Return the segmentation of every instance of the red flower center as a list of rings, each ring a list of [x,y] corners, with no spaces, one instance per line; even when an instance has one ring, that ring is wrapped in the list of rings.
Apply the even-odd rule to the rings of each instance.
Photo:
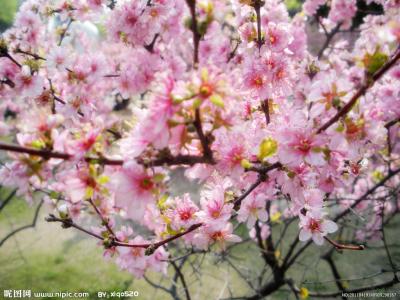
[[[180,212],[180,218],[182,221],[186,221],[190,219],[192,216],[191,212],[186,210],[187,211]]]
[[[277,40],[276,35],[275,37],[272,33],[269,37],[269,40],[272,45],[276,43]]]
[[[211,237],[213,240],[223,240],[223,235],[221,231],[216,231],[218,232],[214,232]]]
[[[217,218],[220,216],[220,211],[215,210],[215,212],[214,210],[211,214],[212,217],[216,219]]]
[[[313,232],[320,231],[320,223],[317,221],[319,220],[311,219],[309,223],[309,229]]]
[[[261,76],[258,75],[254,77],[253,81],[253,85],[257,87],[262,87],[263,83],[263,80]]]
[[[87,150],[88,150],[93,146],[96,141],[97,137],[93,135],[86,139],[87,140],[82,141],[82,144],[81,145],[82,149]]]
[[[140,187],[145,190],[150,190],[152,189],[154,185],[150,177],[145,177],[147,178],[142,179],[140,183]]]
[[[301,139],[298,145],[297,144],[297,149],[301,151],[302,152],[307,153],[309,152],[311,148],[311,144],[309,140],[307,139]]]
[[[207,83],[203,83],[200,87],[200,90],[199,91],[201,96],[205,98],[209,97],[209,95],[210,97],[213,91],[213,89],[211,85]]]

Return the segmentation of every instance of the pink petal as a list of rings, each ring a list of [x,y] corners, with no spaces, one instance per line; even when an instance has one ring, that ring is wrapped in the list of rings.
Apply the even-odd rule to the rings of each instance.
[[[338,230],[338,227],[336,223],[332,221],[328,220],[326,220],[321,224],[321,228],[323,232],[332,233]]]
[[[312,236],[311,231],[307,230],[303,228],[304,229],[301,229],[299,236],[299,240],[304,242],[309,240],[311,237]]]
[[[312,234],[312,238],[314,242],[314,243],[320,246],[323,245],[324,241],[324,239],[321,233],[314,233]]]

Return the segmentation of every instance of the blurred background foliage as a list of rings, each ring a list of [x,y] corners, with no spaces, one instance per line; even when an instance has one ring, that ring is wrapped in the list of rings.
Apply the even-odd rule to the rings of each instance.
[[[4,30],[12,24],[14,16],[17,10],[18,4],[18,0],[0,0],[0,32]]]
[[[22,0],[0,0],[0,32],[4,31],[4,30],[12,24],[15,13],[17,11],[18,3],[24,1]],[[301,10],[301,6],[304,1],[298,0],[285,0],[285,2],[291,15],[293,15],[299,11]]]

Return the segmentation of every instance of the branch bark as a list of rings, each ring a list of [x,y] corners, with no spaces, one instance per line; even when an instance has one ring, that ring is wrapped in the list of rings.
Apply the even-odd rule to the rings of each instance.
[[[196,0],[186,0],[186,2],[189,8],[191,15],[192,22],[191,23],[191,28],[193,35],[193,44],[194,48],[193,59],[194,68],[197,68],[197,65],[199,61],[199,50],[200,34],[198,31],[198,27],[196,13]]]

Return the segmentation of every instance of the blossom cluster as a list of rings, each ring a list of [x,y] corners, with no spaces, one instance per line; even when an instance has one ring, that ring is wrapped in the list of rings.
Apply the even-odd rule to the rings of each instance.
[[[28,0],[23,3],[12,26],[0,38],[0,135],[18,146],[18,151],[9,148],[9,159],[0,170],[0,184],[14,188],[30,202],[37,192],[45,193],[46,202],[55,209],[62,219],[76,222],[89,217],[94,209],[102,219],[102,226],[92,229],[102,240],[106,256],[114,256],[119,266],[140,277],[149,269],[165,272],[170,255],[162,241],[179,235],[175,242],[184,247],[206,250],[214,245],[223,250],[242,239],[234,230],[242,224],[255,240],[258,233],[265,239],[270,233],[270,225],[282,219],[299,218],[299,240],[312,240],[319,245],[339,227],[332,219],[347,209],[375,183],[399,166],[400,145],[398,120],[400,116],[400,66],[393,60],[398,58],[400,38],[399,1],[374,1],[382,7],[384,14],[366,16],[354,45],[343,35],[318,55],[309,50],[307,38],[308,22],[322,6],[329,6],[329,15],[318,18],[321,32],[333,30],[348,30],[357,11],[356,0],[306,0],[301,13],[291,17],[282,1],[152,0],[125,1],[91,0]],[[361,241],[379,235],[379,202],[360,202],[353,209],[360,213],[375,212],[376,216],[356,234]],[[183,167],[187,179],[198,184],[202,191],[194,196],[189,190],[177,196],[172,189],[173,176]],[[395,62],[378,79],[376,73],[389,61]],[[387,203],[384,209],[395,211],[400,204]],[[389,185],[397,186],[400,177],[394,177]],[[348,110],[345,105],[355,98],[356,102]]]

